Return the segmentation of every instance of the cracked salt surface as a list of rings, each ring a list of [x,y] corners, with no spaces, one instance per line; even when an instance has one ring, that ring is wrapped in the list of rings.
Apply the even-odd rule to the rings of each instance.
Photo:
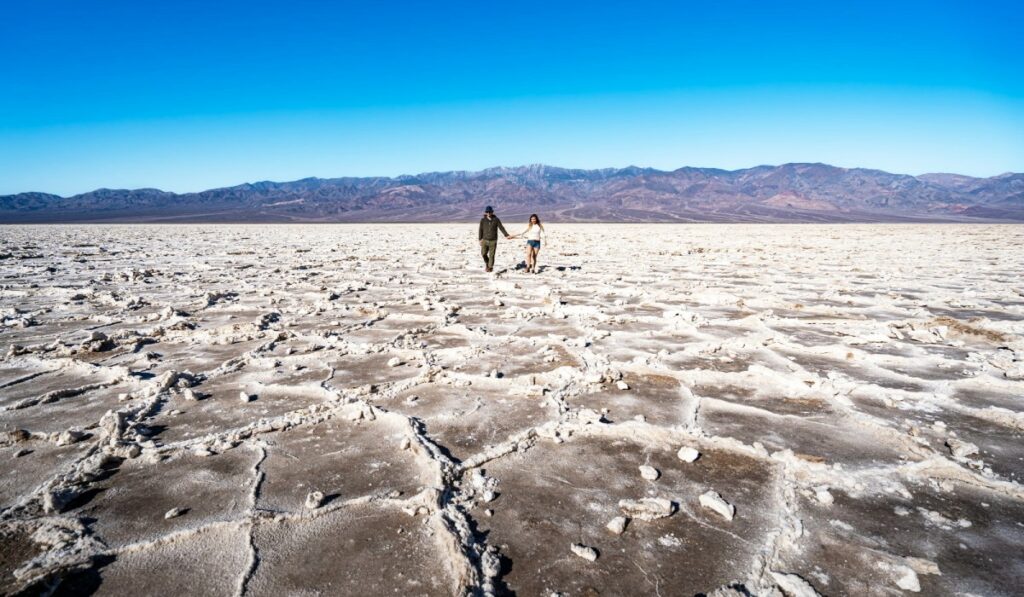
[[[226,595],[335,594],[524,595],[660,594],[665,595],[1014,595],[1024,583],[1024,341],[1024,228],[1013,226],[782,226],[554,225],[536,277],[514,272],[520,252],[504,244],[494,276],[480,272],[471,226],[103,226],[7,226],[0,242],[0,593],[195,594]]]

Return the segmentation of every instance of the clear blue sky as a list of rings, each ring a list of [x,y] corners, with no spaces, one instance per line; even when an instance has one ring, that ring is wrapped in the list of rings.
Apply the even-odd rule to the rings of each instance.
[[[540,163],[572,167],[647,166],[670,169],[685,165],[737,168],[794,161],[816,161],[910,173],[950,171],[983,176],[1024,169],[1024,3],[971,1],[739,2],[427,2],[227,1],[9,0],[0,14],[0,194],[34,190],[66,195],[102,187],[153,187],[182,192],[258,180],[289,180],[309,176],[382,175]]]

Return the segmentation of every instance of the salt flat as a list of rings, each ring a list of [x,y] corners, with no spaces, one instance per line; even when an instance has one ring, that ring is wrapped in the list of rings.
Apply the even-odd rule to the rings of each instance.
[[[473,223],[446,225],[159,226],[32,226],[0,228],[0,426],[0,591],[66,594],[143,594],[673,595],[1014,595],[1024,583],[1024,226],[894,225],[550,225],[537,276],[520,271],[520,242],[501,242],[496,276],[482,272]]]

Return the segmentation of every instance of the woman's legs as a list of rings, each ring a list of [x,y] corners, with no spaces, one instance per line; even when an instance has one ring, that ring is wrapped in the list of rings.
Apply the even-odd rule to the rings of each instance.
[[[525,253],[526,271],[529,272],[531,267],[532,251],[532,247],[528,244],[526,244],[525,249]]]
[[[530,259],[534,273],[536,273],[537,263],[537,257],[539,253],[539,247],[530,247],[531,257]]]

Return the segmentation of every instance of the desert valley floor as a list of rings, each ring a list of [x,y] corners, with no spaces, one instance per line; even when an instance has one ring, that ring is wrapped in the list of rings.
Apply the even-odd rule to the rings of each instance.
[[[520,241],[501,241],[496,275],[482,272],[473,223],[445,225],[327,225],[7,226],[0,236],[0,593],[70,595],[716,595],[1020,595],[1024,571],[1024,225],[550,225],[536,276],[522,271]]]

